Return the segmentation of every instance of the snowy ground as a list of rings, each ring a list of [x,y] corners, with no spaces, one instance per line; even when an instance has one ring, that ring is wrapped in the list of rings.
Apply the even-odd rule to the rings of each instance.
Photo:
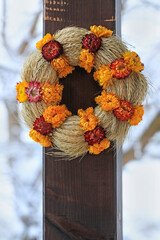
[[[9,129],[9,119],[12,115],[9,114],[7,106],[14,102],[13,107],[16,107],[14,87],[19,79],[19,71],[26,56],[34,50],[34,46],[36,42],[42,35],[42,14],[39,19],[34,34],[31,34],[29,27],[33,22],[35,16],[42,8],[41,1],[37,0],[33,1],[7,0],[0,3],[1,24],[2,34],[0,36],[0,50],[1,54],[0,63],[0,69],[2,70],[0,74],[0,137],[0,180],[1,184],[0,193],[0,239],[5,240],[25,240],[42,239],[42,184],[41,180],[42,160],[41,147],[37,144],[32,142],[27,136],[28,130],[21,125],[16,125],[17,117],[15,117],[15,122],[12,129]],[[142,154],[140,149],[136,160],[131,161],[123,168],[123,190],[124,240],[160,240],[160,195],[159,191],[160,187],[160,132],[157,132],[145,148],[144,154]],[[124,145],[124,151],[127,151],[134,143],[138,141],[139,136],[146,130],[150,122],[159,112],[160,95],[155,91],[160,88],[159,77],[159,68],[160,56],[159,52],[160,38],[160,5],[159,1],[128,0],[123,13],[122,22],[122,38],[131,44],[133,49],[141,56],[146,68],[145,74],[152,83],[153,87],[150,88],[150,93],[145,104],[146,111],[144,121],[130,132],[129,136]],[[20,54],[21,42],[30,39],[28,46],[22,54]],[[2,20],[4,16],[8,20],[4,23]],[[17,150],[19,153],[17,157]]]

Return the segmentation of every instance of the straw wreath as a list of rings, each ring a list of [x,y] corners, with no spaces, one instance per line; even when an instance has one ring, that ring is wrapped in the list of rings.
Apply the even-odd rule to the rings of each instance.
[[[131,125],[136,125],[142,120],[143,112],[143,106],[141,105],[147,93],[147,82],[144,76],[141,72],[143,70],[143,66],[138,55],[134,52],[130,52],[120,38],[114,36],[112,31],[102,26],[91,26],[90,31],[83,28],[75,27],[68,27],[58,31],[54,35],[48,34],[36,44],[38,51],[34,53],[25,61],[21,74],[22,82],[17,84],[16,88],[17,92],[17,100],[22,103],[22,114],[25,122],[31,130],[29,136],[37,142],[46,147],[51,147],[55,149],[52,153],[61,156],[66,156],[70,159],[85,155],[89,151],[90,154],[97,154],[110,147],[110,141],[118,141],[122,143]],[[79,109],[76,116],[72,114],[65,105],[60,104],[62,96],[63,85],[59,84],[59,78],[65,77],[73,71],[75,66],[79,66],[83,68],[89,73],[94,68],[93,81],[96,80],[103,88],[101,94],[95,98],[97,105],[94,110],[91,106],[87,109]]]

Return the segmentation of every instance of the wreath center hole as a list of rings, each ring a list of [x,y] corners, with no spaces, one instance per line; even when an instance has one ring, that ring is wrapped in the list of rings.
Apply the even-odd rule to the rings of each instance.
[[[77,67],[76,67],[74,71],[65,78],[60,79],[60,83],[64,86],[63,93],[62,101],[61,104],[65,104],[69,110],[73,114],[77,115],[78,108],[79,109],[86,109],[89,107],[93,107],[93,109],[96,105],[94,99],[102,90],[103,89],[99,86],[98,82],[95,81],[93,77],[93,70],[91,73],[87,73],[83,68]]]

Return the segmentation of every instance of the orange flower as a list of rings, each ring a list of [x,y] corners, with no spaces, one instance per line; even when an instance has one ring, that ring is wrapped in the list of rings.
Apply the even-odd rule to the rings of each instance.
[[[135,52],[128,51],[124,53],[123,56],[124,59],[127,64],[128,68],[136,72],[139,72],[143,70],[144,69],[144,65],[141,63],[140,58],[137,54],[136,52]]]
[[[17,93],[17,99],[19,102],[23,102],[28,101],[28,97],[25,91],[25,88],[29,87],[29,84],[25,81],[24,81],[20,83],[17,83],[16,89]]]
[[[80,118],[80,126],[84,131],[85,132],[93,130],[100,122],[100,120],[94,115],[94,111],[92,107],[90,107],[85,110],[85,111],[81,109],[78,110],[78,114]]]
[[[96,155],[100,153],[104,150],[110,147],[110,141],[105,138],[106,139],[104,139],[99,143],[100,144],[96,143],[92,146],[93,145],[89,145],[89,149],[88,147],[89,150],[89,153],[92,154],[96,154]]]
[[[105,90],[106,86],[110,86],[113,83],[114,79],[112,79],[113,75],[113,73],[114,71],[107,66],[103,64],[103,65],[98,68],[100,69],[93,73],[95,74],[93,75],[95,80],[98,81],[100,86],[104,86],[103,87]]]
[[[128,121],[130,125],[134,125],[134,126],[138,125],[138,124],[142,119],[144,112],[143,105],[139,106],[138,106],[134,108],[134,113],[132,117]]]
[[[41,95],[42,93],[42,99],[43,99],[45,103],[49,103],[54,102],[55,104],[60,103],[60,102],[62,98],[63,85],[57,84],[52,84],[48,82],[47,83],[46,82],[42,88]]]
[[[120,106],[120,102],[119,99],[116,94],[110,93],[106,93],[106,92],[104,89],[101,94],[101,96],[97,96],[95,99],[96,103],[99,104],[100,104],[101,108],[105,111],[111,111],[119,107]]]
[[[29,133],[29,135],[34,141],[39,143],[44,147],[50,147],[52,142],[51,143],[51,138],[48,136],[43,135],[38,132],[37,131],[32,129]]]
[[[110,37],[113,33],[114,32],[110,30],[105,27],[104,27],[100,25],[98,26],[94,25],[90,27],[91,32],[93,33],[98,37]]]
[[[79,66],[83,68],[89,73],[90,73],[94,65],[94,60],[95,56],[94,53],[91,53],[88,48],[86,51],[86,49],[82,49],[81,54],[79,58],[80,61]]]
[[[133,105],[132,105],[128,102],[125,100],[120,100],[120,106],[112,111],[114,112],[114,113],[117,118],[122,121],[126,121],[130,119],[132,118],[130,117],[132,117],[134,113],[134,109]]]
[[[70,66],[67,59],[63,56],[59,56],[57,59],[53,59],[51,63],[51,65],[55,70],[56,71],[57,71],[59,75],[59,79],[60,78],[66,77],[68,74],[72,73],[73,69],[74,71],[74,67]]]
[[[118,79],[123,79],[128,76],[129,76],[129,75],[132,71],[132,70],[128,68],[127,63],[123,60],[125,59],[121,58],[118,60],[116,59],[115,61],[110,64],[110,68],[114,70],[113,74],[113,78],[114,77]]]
[[[36,47],[38,50],[42,50],[42,47],[47,43],[52,40],[54,40],[54,35],[52,35],[49,33],[47,33],[41,40],[36,43]]]
[[[43,116],[46,122],[51,123],[53,128],[60,127],[64,121],[65,121],[66,117],[71,116],[71,112],[67,109],[65,105],[58,105],[54,106],[50,106],[44,110]]]

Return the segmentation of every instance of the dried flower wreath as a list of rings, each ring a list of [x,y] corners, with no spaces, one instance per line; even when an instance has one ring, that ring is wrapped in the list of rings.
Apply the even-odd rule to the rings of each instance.
[[[53,152],[56,154],[73,158],[84,155],[88,152],[92,154],[97,154],[110,147],[110,141],[117,140],[122,143],[131,125],[136,125],[141,121],[144,112],[142,104],[147,92],[147,81],[141,72],[144,67],[140,60],[140,57],[134,52],[128,51],[124,43],[118,37],[114,36],[112,31],[104,27],[95,25],[90,27],[90,31],[77,27],[68,27],[58,31],[55,35],[47,34],[35,45],[39,51],[32,54],[26,61],[23,67],[21,76],[23,81],[17,84],[16,88],[17,92],[17,100],[22,103],[22,113],[24,120],[31,130],[29,136],[35,141],[46,147],[52,147],[58,150]],[[65,105],[60,105],[62,97],[63,87],[59,82],[59,78],[65,77],[73,71],[75,66],[80,66],[90,73],[93,67],[95,71],[93,77],[103,88],[101,95],[96,97],[95,100],[98,105],[93,110],[92,106],[85,110],[79,109],[77,115],[72,116],[72,114]]]

